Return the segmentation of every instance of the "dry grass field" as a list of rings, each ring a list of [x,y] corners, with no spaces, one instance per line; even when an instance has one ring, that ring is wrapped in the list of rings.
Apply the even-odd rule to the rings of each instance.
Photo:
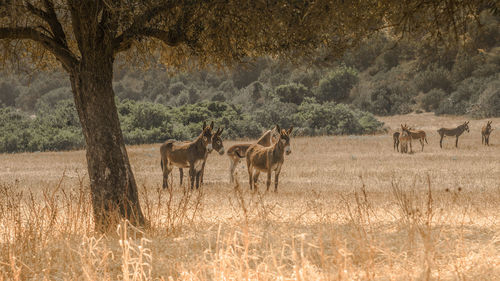
[[[303,138],[292,138],[292,155],[286,156],[281,175],[278,193],[265,193],[264,175],[260,176],[259,192],[248,191],[248,176],[242,162],[238,168],[239,186],[229,185],[228,156],[210,155],[205,173],[205,185],[198,191],[190,192],[179,186],[179,173],[174,171],[174,190],[161,191],[161,175],[158,144],[129,147],[129,153],[140,191],[143,209],[151,224],[149,230],[137,230],[122,223],[116,233],[104,237],[93,234],[84,151],[0,155],[0,280],[306,280],[493,280],[500,275],[500,131],[493,131],[489,147],[482,146],[480,131],[486,120],[471,120],[471,131],[461,136],[458,150],[454,146],[454,139],[445,137],[443,149],[439,149],[438,127],[460,125],[464,118],[436,117],[432,113],[381,118],[391,130],[386,135]],[[393,151],[392,133],[402,123],[427,131],[429,143],[421,153],[419,143],[413,142],[414,154],[407,155]],[[493,127],[500,128],[500,119],[493,119]],[[226,149],[235,142],[226,141]]]

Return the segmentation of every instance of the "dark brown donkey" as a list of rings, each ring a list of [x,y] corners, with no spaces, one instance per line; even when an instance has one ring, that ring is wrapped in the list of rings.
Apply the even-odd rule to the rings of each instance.
[[[212,135],[212,146],[213,150],[217,151],[220,155],[223,155],[225,151],[224,150],[223,142],[220,136],[222,133],[224,129],[219,128],[216,132],[216,133]],[[210,152],[207,152],[207,153],[204,160],[201,172],[200,179],[201,184],[203,184],[204,180],[204,173],[206,161],[207,157]],[[180,184],[182,187],[183,179],[183,169],[179,167],[180,180]]]
[[[465,131],[469,132],[469,125],[468,127],[469,121],[467,121],[460,125],[455,128],[441,128],[438,130],[437,131],[440,135],[440,146],[442,149],[442,141],[445,135],[446,136],[456,136],[456,147],[458,147],[458,139],[461,134]]]
[[[393,142],[394,150],[397,150],[399,153],[399,142],[400,132],[398,131],[393,133]]]
[[[237,144],[232,146],[228,149],[227,154],[230,159],[230,183],[234,183],[234,172],[241,159],[245,158],[247,150],[253,144],[249,143],[242,144]],[[273,136],[276,131],[276,127],[271,130],[267,131],[258,139],[256,143],[266,147],[270,146],[274,143],[273,140]]]
[[[484,127],[483,125],[481,133],[482,135],[482,143],[489,146],[489,137],[493,129],[491,126],[492,121],[487,121],[487,123]]]
[[[199,188],[200,176],[204,161],[206,158],[206,154],[212,150],[212,136],[213,122],[208,127],[204,121],[202,133],[192,142],[180,142],[173,140],[169,140],[160,146],[161,164],[163,172],[163,188],[168,188],[168,176],[171,172],[174,166],[181,168],[189,168],[190,185],[192,190],[196,179],[196,188]]]
[[[267,172],[266,191],[268,191],[271,183],[271,179],[272,171],[275,171],[275,192],[277,192],[278,182],[279,176],[284,159],[285,151],[287,155],[291,153],[290,142],[290,135],[293,129],[293,126],[287,131],[281,130],[277,124],[276,128],[280,135],[278,141],[273,145],[269,147],[266,147],[259,144],[252,144],[248,149],[246,155],[247,165],[249,176],[250,189],[256,188],[255,183],[257,182],[260,172]]]

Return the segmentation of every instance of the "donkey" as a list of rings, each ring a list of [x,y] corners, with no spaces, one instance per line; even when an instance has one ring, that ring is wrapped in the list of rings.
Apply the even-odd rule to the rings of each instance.
[[[393,133],[393,145],[395,151],[396,149],[398,153],[399,151],[399,141],[400,133],[401,132],[397,131]]]
[[[230,159],[230,183],[234,183],[234,173],[237,166],[242,158],[245,158],[246,153],[248,148],[253,144],[247,143],[245,144],[237,144],[232,146],[228,149],[227,154]],[[256,143],[266,147],[270,146],[274,143],[273,138],[276,131],[276,127],[271,130],[267,131],[258,139]]]
[[[223,155],[225,151],[224,152],[224,148],[222,140],[220,136],[224,130],[224,128],[219,128],[216,132],[216,133],[212,135],[212,146],[213,150],[217,151],[220,155]],[[210,152],[207,151],[202,167],[200,178],[200,183],[203,184],[204,182],[204,171],[207,157]],[[180,184],[182,187],[183,177],[183,169],[179,167],[180,180]],[[185,142],[183,143],[187,143],[189,142]]]
[[[425,131],[421,130],[413,130],[412,128],[408,128],[408,130],[410,134],[412,139],[418,139],[421,145],[421,151],[425,150],[424,149],[424,141],[428,144]]]
[[[287,155],[291,153],[290,142],[290,135],[294,127],[290,127],[288,131],[282,130],[277,124],[276,128],[280,135],[278,141],[271,146],[267,147],[257,144],[253,144],[247,149],[246,155],[247,165],[249,176],[250,189],[256,189],[256,185],[260,172],[267,172],[266,191],[268,191],[271,183],[271,179],[272,171],[275,171],[275,192],[277,192],[278,182],[279,176],[284,159],[285,151]]]
[[[441,128],[437,131],[440,135],[440,146],[442,149],[442,141],[445,135],[446,136],[456,136],[456,146],[458,149],[458,139],[461,134],[465,131],[469,132],[469,121],[467,121],[460,125],[455,128]]]
[[[174,166],[181,168],[189,168],[190,184],[192,190],[196,179],[196,188],[199,188],[201,170],[207,153],[212,151],[212,136],[213,122],[208,127],[204,121],[203,126],[203,131],[193,142],[178,142],[174,140],[169,140],[160,146],[161,161],[161,165],[163,172],[163,188],[168,188],[168,176],[171,172]]]
[[[412,153],[412,144],[411,140],[412,140],[411,134],[406,123],[403,127],[402,123],[401,126],[402,131],[399,137],[400,148],[400,152],[403,153],[408,153],[408,143],[410,147],[410,153]]]
[[[489,137],[493,129],[491,126],[492,121],[487,121],[487,123],[484,127],[483,125],[481,133],[482,135],[482,144],[489,146]]]

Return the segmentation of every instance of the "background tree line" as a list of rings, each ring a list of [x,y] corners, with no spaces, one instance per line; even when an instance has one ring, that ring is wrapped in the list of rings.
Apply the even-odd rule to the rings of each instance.
[[[151,67],[145,70],[132,69],[124,62],[116,66],[113,85],[117,98],[119,116],[126,143],[131,144],[161,142],[170,138],[189,139],[198,134],[201,121],[210,119],[225,127],[225,138],[257,137],[263,130],[277,123],[286,127],[292,125],[298,127],[297,135],[349,134],[370,134],[381,130],[383,124],[372,115],[388,115],[430,111],[440,114],[469,115],[473,117],[500,117],[500,37],[499,18],[484,12],[480,21],[485,25],[480,30],[472,26],[462,46],[430,45],[424,41],[410,40],[399,40],[386,33],[380,33],[368,39],[357,48],[346,53],[332,64],[324,65],[319,55],[306,65],[284,63],[264,57],[225,71],[209,69],[174,73],[149,61]],[[29,75],[1,75],[0,84],[0,152],[59,150],[82,148],[84,143],[68,79],[63,73],[36,72]]]

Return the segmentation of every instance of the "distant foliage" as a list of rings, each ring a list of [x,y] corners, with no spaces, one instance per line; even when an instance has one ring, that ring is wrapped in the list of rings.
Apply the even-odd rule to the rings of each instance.
[[[279,97],[280,101],[287,103],[293,103],[298,105],[301,104],[304,99],[304,98],[312,96],[312,94],[310,90],[303,85],[301,84],[294,83],[290,83],[290,84],[278,86],[275,91],[277,96]]]
[[[342,66],[333,71],[328,73],[325,77],[320,80],[316,95],[317,100],[321,102],[326,102],[330,101],[341,102],[346,101],[349,96],[349,92],[358,81],[359,80],[357,71],[354,68]]]
[[[373,115],[383,116],[427,111],[437,114],[466,115],[479,118],[500,117],[500,32],[499,17],[483,12],[480,18],[483,28],[471,23],[467,39],[461,47],[434,45],[419,41],[393,38],[391,34],[374,35],[335,61],[319,55],[301,66],[266,58],[261,58],[238,65],[233,69],[205,69],[189,72],[174,72],[160,68],[137,70],[127,67],[117,67],[113,83],[123,134],[127,144],[157,143],[168,139],[189,140],[199,134],[203,120],[214,120],[218,126],[224,126],[224,138],[256,138],[265,130],[277,124],[283,127],[295,126],[294,134],[305,135],[350,134],[370,134],[381,130],[382,125]],[[74,107],[70,84],[66,76],[55,72],[15,76],[4,72],[0,78],[0,152],[38,151],[82,148],[84,144],[78,119]]]
[[[439,107],[441,101],[445,98],[446,94],[443,90],[439,89],[431,89],[427,94],[426,93],[422,99],[422,106],[425,111],[436,111]]]
[[[443,68],[438,67],[436,68],[430,68],[425,71],[419,72],[415,78],[415,84],[418,90],[426,93],[435,88],[440,89],[448,93],[450,93],[452,89],[452,83],[450,79],[450,72]]]

